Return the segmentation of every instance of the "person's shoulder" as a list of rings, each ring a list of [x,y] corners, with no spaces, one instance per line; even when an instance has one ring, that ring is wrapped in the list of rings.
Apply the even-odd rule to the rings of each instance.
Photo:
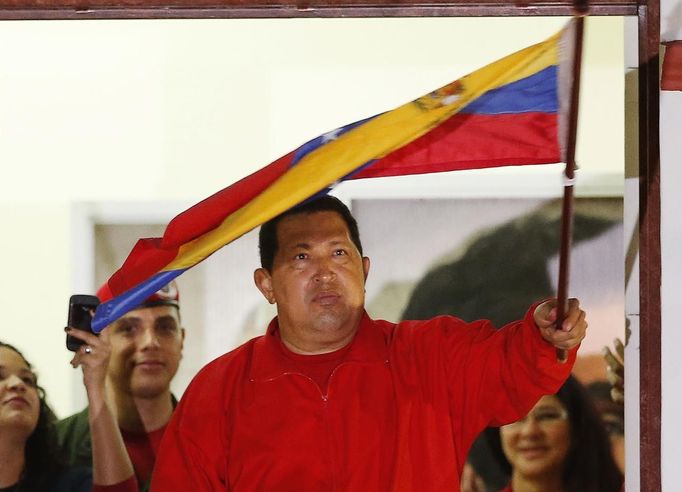
[[[57,421],[56,425],[58,429],[68,429],[77,426],[82,422],[88,422],[88,416],[89,410],[87,406],[82,410],[58,421]]]
[[[85,409],[70,416],[60,420],[55,423],[55,428],[58,441],[60,445],[65,441],[76,436],[89,435],[88,408],[87,406]]]
[[[477,320],[473,322],[468,322],[451,315],[440,315],[429,319],[421,320],[403,320],[396,325],[392,338],[394,343],[399,344],[403,343],[410,344],[419,343],[428,344],[440,344],[444,341],[462,343],[471,342],[491,336],[495,331],[487,320]]]
[[[205,365],[193,378],[184,392],[171,421],[180,419],[192,421],[192,425],[202,425],[208,421],[234,398],[239,398],[234,394],[239,392],[249,380],[249,374],[254,346],[258,338],[249,341],[233,350],[218,357]]]
[[[90,466],[91,462],[91,450],[90,431],[88,417],[88,406],[84,410],[56,422],[54,426],[54,431],[58,446],[62,455],[68,463]]]
[[[470,324],[457,317],[450,315],[440,315],[432,318],[420,320],[401,320],[396,326],[396,332],[405,334],[412,333],[424,333],[425,330],[442,329],[453,329],[464,328],[471,325]]]
[[[259,341],[263,339],[263,335],[252,339],[232,350],[216,358],[209,362],[197,373],[193,379],[192,384],[200,384],[205,381],[212,381],[217,378],[223,378],[226,373],[238,371],[247,367],[252,356],[254,347]]]
[[[390,343],[394,343],[403,341],[408,343],[419,339],[430,338],[445,331],[450,331],[467,326],[467,323],[456,317],[447,315],[443,315],[432,318],[421,320],[402,320],[396,323],[380,319],[370,319],[374,328],[381,331]]]
[[[253,352],[255,346],[263,341],[265,336],[263,335],[253,338],[230,351],[218,357],[206,365],[206,368],[215,366],[215,368],[219,368],[241,363],[244,362],[250,358]]]

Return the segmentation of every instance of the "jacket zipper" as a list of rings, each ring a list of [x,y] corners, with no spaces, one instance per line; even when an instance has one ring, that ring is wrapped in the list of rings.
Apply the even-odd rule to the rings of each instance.
[[[338,369],[345,365],[354,364],[365,365],[375,363],[373,362],[347,361],[340,364],[333,369],[328,381],[326,394],[322,392],[320,386],[310,377],[300,372],[284,372],[271,378],[260,380],[263,382],[271,382],[284,376],[300,376],[310,381],[318,391],[322,402],[325,422],[325,426],[327,430],[328,445],[330,457],[332,480],[332,492],[336,492],[337,488],[337,466],[334,459],[334,447],[332,441],[331,429],[332,427],[329,420],[329,411],[328,406],[329,400],[329,396],[332,380]],[[383,364],[389,364],[388,359]],[[256,382],[252,378],[250,382]]]

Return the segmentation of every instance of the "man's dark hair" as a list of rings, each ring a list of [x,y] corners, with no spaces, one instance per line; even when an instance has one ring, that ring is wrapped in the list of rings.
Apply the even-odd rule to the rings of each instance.
[[[310,214],[329,211],[338,213],[347,225],[351,239],[354,244],[362,256],[362,247],[357,222],[346,205],[337,198],[329,195],[326,195],[319,198],[307,201],[302,204],[288,210],[267,222],[262,225],[259,234],[259,247],[261,266],[271,272],[276,253],[278,249],[277,230],[277,225],[283,218],[294,215],[303,214]]]

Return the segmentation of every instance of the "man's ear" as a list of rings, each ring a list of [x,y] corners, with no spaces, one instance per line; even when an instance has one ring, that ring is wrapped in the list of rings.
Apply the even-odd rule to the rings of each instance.
[[[363,257],[362,260],[363,266],[364,276],[365,282],[367,279],[370,268],[370,259],[367,257]]]
[[[254,281],[256,285],[259,290],[270,304],[276,304],[276,299],[273,291],[272,284],[272,279],[270,273],[264,268],[259,268],[254,271]]]
[[[184,359],[183,358],[183,354],[185,335],[185,328],[182,328],[181,326],[180,331],[180,360]]]

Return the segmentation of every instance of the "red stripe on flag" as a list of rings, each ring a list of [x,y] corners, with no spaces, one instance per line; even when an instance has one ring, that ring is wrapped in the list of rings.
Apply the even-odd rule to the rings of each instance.
[[[483,115],[471,114],[456,114],[433,130],[375,163],[353,177],[355,179],[372,177],[391,176],[526,164],[543,164],[561,161],[557,135],[557,114],[532,112],[520,114]]]
[[[178,215],[167,225],[163,238],[146,238],[138,240],[122,267],[114,273],[108,281],[109,288],[114,296],[118,296],[133,286],[139,284],[163,269],[177,256],[180,246],[214,229],[228,216],[245,205],[269,186],[287,170],[295,152],[291,152],[256,172],[225,188],[200,202]]]
[[[161,238],[144,238],[138,240],[131,252],[120,269],[115,272],[110,278],[107,283],[113,296],[119,295],[127,290],[131,287],[146,280],[150,276],[156,273],[163,268],[175,258],[178,252],[179,247],[165,249],[160,247]]]
[[[174,218],[167,226],[160,244],[160,248],[171,248],[178,247],[206,233],[220,225],[225,218],[249,202],[268,187],[288,169],[295,152],[291,152],[261,169],[194,205]]]

